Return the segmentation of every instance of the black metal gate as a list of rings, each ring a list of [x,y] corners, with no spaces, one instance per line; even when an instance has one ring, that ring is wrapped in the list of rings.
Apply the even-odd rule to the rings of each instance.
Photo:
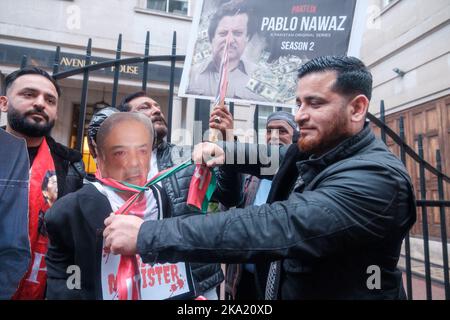
[[[432,300],[432,290],[431,267],[429,247],[428,219],[427,208],[438,207],[440,211],[441,236],[443,264],[441,268],[444,274],[444,281],[445,299],[450,300],[449,268],[447,247],[446,216],[446,208],[450,208],[450,201],[444,197],[444,182],[450,185],[450,177],[442,172],[440,150],[436,151],[437,168],[424,160],[422,136],[418,137],[418,153],[405,142],[405,136],[403,118],[400,118],[399,129],[399,135],[385,124],[385,116],[384,105],[382,101],[380,119],[369,113],[368,118],[373,124],[381,129],[381,139],[385,142],[388,135],[400,148],[400,158],[406,166],[406,156],[411,157],[419,166],[420,178],[420,191],[421,197],[417,201],[417,207],[421,209],[424,256],[424,274],[427,300]],[[176,62],[185,61],[185,55],[176,55],[176,31],[173,35],[171,54],[155,56],[149,55],[150,41],[150,35],[147,31],[143,56],[121,59],[122,35],[119,35],[116,53],[116,59],[110,60],[95,64],[91,64],[91,54],[92,42],[89,38],[86,50],[84,67],[59,72],[60,50],[59,45],[56,49],[53,67],[53,77],[57,80],[71,77],[82,73],[83,79],[76,148],[81,151],[84,134],[84,125],[86,112],[89,78],[91,72],[105,68],[114,67],[114,78],[112,86],[112,106],[116,106],[116,101],[119,82],[120,66],[139,63],[143,64],[142,90],[146,91],[149,66],[149,62],[170,62],[169,96],[167,121],[172,124],[174,85],[175,87],[175,70]],[[412,300],[413,294],[411,259],[410,234],[405,238],[405,261],[406,289],[408,298]],[[426,200],[425,170],[437,177],[439,200]],[[208,113],[200,111],[209,110],[210,102],[203,100],[196,100],[195,107],[195,120],[203,122],[203,132],[208,129]],[[255,108],[254,121],[254,128],[257,133],[258,117],[258,108]],[[27,57],[23,55],[21,67],[25,67],[27,63]],[[169,125],[168,141],[171,141],[171,125]],[[234,115],[234,105],[230,102],[230,111]]]

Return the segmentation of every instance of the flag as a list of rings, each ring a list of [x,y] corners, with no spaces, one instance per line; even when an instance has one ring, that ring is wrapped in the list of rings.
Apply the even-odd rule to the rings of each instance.
[[[217,92],[214,104],[215,107],[219,105],[223,107],[224,105],[226,95],[228,86],[229,63],[229,50],[231,39],[231,30],[227,36],[224,50],[220,66],[220,75]]]
[[[190,183],[188,195],[187,200],[187,204],[196,208],[200,210],[204,213],[206,213],[208,208],[209,203],[213,193],[216,187],[216,181],[214,173],[208,168],[204,165],[197,164],[192,178]]]

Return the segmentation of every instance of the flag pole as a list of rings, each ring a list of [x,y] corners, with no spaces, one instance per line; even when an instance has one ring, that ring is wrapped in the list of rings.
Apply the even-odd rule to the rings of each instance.
[[[225,100],[228,87],[229,63],[229,48],[231,40],[231,32],[232,31],[228,32],[220,66],[220,76],[216,96],[214,103],[213,111],[216,107],[225,108]],[[209,141],[213,142],[217,142],[220,134],[220,130],[214,128],[210,128]],[[220,123],[220,119],[213,119],[218,123]],[[223,140],[227,137],[222,137]]]

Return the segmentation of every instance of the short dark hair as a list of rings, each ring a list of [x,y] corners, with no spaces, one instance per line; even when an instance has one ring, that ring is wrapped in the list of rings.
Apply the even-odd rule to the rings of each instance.
[[[51,76],[44,70],[40,68],[36,67],[23,67],[25,68],[19,69],[9,74],[5,79],[5,93],[11,87],[15,80],[22,76],[27,75],[39,75],[44,77],[48,79],[54,86],[57,92],[59,98],[60,94],[61,96],[61,92],[60,88],[55,79]]]
[[[129,104],[129,102],[137,98],[144,97],[148,96],[146,95],[148,94],[144,91],[139,91],[132,94],[126,96],[121,102],[117,109],[122,112],[127,112],[131,111],[131,107]]]
[[[337,73],[337,79],[334,88],[335,91],[346,95],[361,94],[365,95],[370,101],[372,94],[372,75],[362,61],[354,57],[342,56],[322,56],[309,61],[300,67],[298,74],[298,79],[299,79],[309,74],[317,72],[336,71]]]
[[[212,17],[208,29],[208,36],[211,43],[214,37],[216,30],[221,19],[226,16],[233,16],[239,14],[247,14],[248,18],[247,27],[247,34],[250,40],[256,31],[257,27],[252,18],[252,8],[246,3],[240,0],[233,0],[226,3],[219,7],[218,9]]]
[[[99,110],[95,113],[93,115],[88,126],[87,134],[90,140],[94,141],[95,143],[96,139],[96,136],[101,125],[106,119],[114,113],[116,113],[120,111],[115,108],[111,107],[106,107],[104,108]]]

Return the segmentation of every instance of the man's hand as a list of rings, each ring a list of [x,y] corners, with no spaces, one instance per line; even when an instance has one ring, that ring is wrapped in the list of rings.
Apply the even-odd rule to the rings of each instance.
[[[222,135],[222,139],[228,141],[233,141],[234,138],[233,133],[233,117],[226,107],[216,106],[213,110],[210,116],[209,123],[209,127],[212,129],[216,129],[220,131]]]
[[[225,163],[225,155],[224,150],[215,144],[209,142],[205,142],[196,145],[192,154],[192,160],[197,164],[206,164],[207,167],[214,167],[222,165]]]
[[[137,251],[137,239],[140,227],[144,221],[140,218],[132,215],[116,215],[113,213],[104,221],[106,228],[103,233],[105,240],[105,244],[106,250],[108,250],[114,254],[129,255],[134,255]]]

